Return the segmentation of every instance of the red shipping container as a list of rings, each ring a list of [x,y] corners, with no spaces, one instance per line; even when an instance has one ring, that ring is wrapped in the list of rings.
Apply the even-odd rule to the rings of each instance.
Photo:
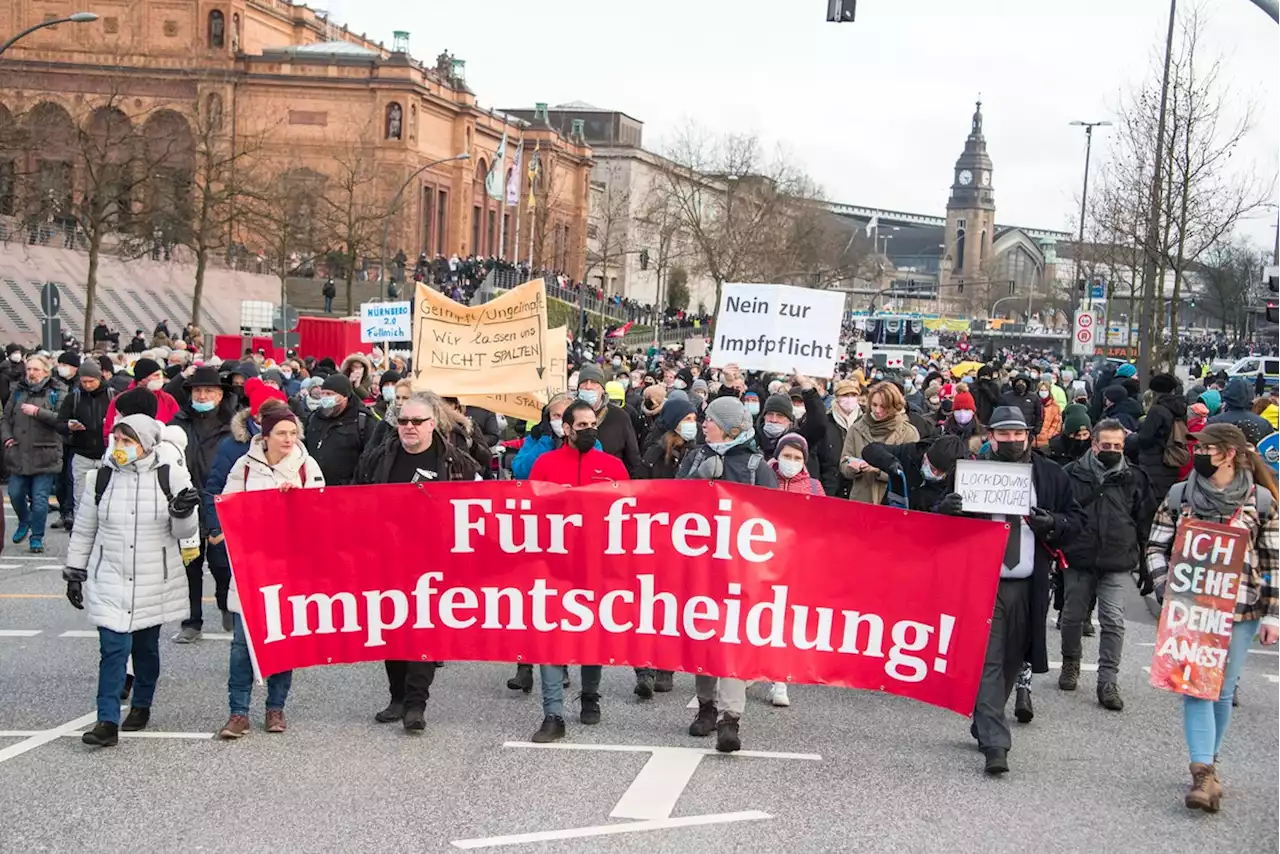
[[[371,353],[371,345],[361,342],[360,322],[356,319],[341,319],[304,316],[299,319],[298,333],[300,341],[297,352],[300,357],[314,356],[316,359],[331,358],[340,366],[344,358],[354,352]]]
[[[231,360],[238,360],[243,352],[245,338],[240,335],[216,335],[214,341],[213,355],[224,361]]]

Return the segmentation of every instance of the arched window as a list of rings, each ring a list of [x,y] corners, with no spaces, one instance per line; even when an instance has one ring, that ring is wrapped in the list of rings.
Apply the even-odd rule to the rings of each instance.
[[[403,110],[400,104],[395,101],[387,105],[386,114],[386,118],[385,139],[401,140],[403,136]]]
[[[207,40],[209,48],[220,49],[225,46],[225,19],[223,13],[219,10],[215,9],[210,12],[208,18],[208,31]]]

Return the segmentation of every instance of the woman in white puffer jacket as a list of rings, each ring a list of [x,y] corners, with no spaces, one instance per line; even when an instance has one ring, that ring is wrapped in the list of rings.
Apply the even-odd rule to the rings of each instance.
[[[111,445],[103,464],[109,474],[91,478],[79,499],[64,572],[68,599],[76,608],[87,609],[90,620],[98,628],[101,655],[98,682],[98,723],[83,737],[84,743],[107,747],[117,743],[118,729],[133,731],[146,727],[159,673],[159,634],[162,623],[183,618],[188,609],[184,563],[198,554],[198,518],[194,512],[200,501],[185,467],[166,464],[157,452],[164,426],[152,417],[138,414],[118,419],[111,432]],[[120,724],[120,698],[130,654],[134,663],[133,701],[127,718]],[[109,477],[99,501],[97,497],[99,477]],[[183,552],[180,539],[197,546]]]
[[[319,465],[309,456],[302,441],[302,430],[297,418],[285,402],[272,399],[262,403],[258,416],[261,432],[251,439],[248,451],[231,466],[222,494],[276,489],[286,491],[295,488],[318,488],[326,485]],[[230,717],[218,734],[222,739],[237,739],[250,732],[249,707],[251,702],[254,673],[246,639],[233,566],[227,606],[233,615],[233,634],[229,660],[228,691]],[[268,676],[265,718],[266,731],[280,734],[287,729],[283,708],[292,682],[292,670]]]

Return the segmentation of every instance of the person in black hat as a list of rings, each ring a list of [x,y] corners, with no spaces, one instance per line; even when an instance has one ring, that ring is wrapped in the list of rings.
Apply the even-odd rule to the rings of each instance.
[[[1174,483],[1180,479],[1182,467],[1191,462],[1187,428],[1188,402],[1180,390],[1178,381],[1172,374],[1160,373],[1151,377],[1149,387],[1154,396],[1145,418],[1141,422],[1135,440],[1139,467],[1149,480],[1154,502],[1151,509],[1162,500]]]
[[[310,454],[320,466],[327,484],[333,486],[350,485],[353,481],[359,461],[374,431],[373,416],[365,405],[355,397],[350,380],[342,373],[334,373],[325,378],[320,390],[319,407],[308,422],[305,443]]]
[[[961,512],[961,497],[953,490],[956,461],[968,458],[968,443],[963,437],[956,435],[943,435],[938,437],[913,443],[892,445],[873,443],[863,448],[863,459],[872,466],[891,475],[889,486],[881,503],[889,504],[890,494],[899,494],[902,488],[902,477],[906,480],[909,510],[957,515]]]
[[[1074,495],[1067,475],[1057,464],[1030,450],[1030,428],[1020,407],[1000,406],[991,413],[989,447],[978,458],[995,462],[1030,464],[1032,477],[1031,507],[1028,515],[972,514],[1008,523],[1010,527],[990,629],[989,640],[971,730],[986,758],[986,774],[1007,773],[1011,736],[1005,709],[1026,661],[1036,673],[1048,672],[1046,621],[1049,602],[1051,565],[1054,553],[1081,533],[1086,518]]]
[[[378,381],[379,389],[375,402],[372,408],[373,414],[380,420],[384,420],[390,408],[396,401],[396,385],[403,378],[396,370],[387,370],[382,373]]]
[[[206,365],[195,369],[183,384],[188,398],[171,423],[186,434],[186,465],[194,485],[203,500],[209,476],[221,444],[231,433],[231,422],[237,411],[236,398],[227,393],[217,370]],[[190,643],[201,638],[203,623],[202,615],[203,573],[209,540],[202,513],[200,556],[186,565],[190,611],[174,641],[180,643]],[[229,631],[231,620],[226,604],[230,581],[229,565],[215,566],[210,562],[210,570],[214,577],[217,603],[222,611],[224,631]]]

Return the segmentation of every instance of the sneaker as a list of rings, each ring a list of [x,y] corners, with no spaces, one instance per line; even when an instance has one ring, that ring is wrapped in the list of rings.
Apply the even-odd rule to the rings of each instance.
[[[717,710],[714,702],[704,702],[699,699],[699,710],[694,720],[689,727],[689,735],[697,737],[704,737],[716,730]]]
[[[82,736],[82,743],[98,747],[116,746],[118,742],[118,728],[116,724],[102,721],[98,721],[92,730],[85,732]]]
[[[521,691],[526,694],[531,693],[533,685],[533,666],[530,664],[518,664],[516,673],[514,677],[507,680],[506,684],[509,689]]]
[[[285,716],[282,709],[267,709],[265,716],[265,728],[268,733],[284,733],[287,728]]]
[[[790,701],[786,683],[776,682],[772,686],[770,692],[770,703],[776,707],[790,707]]]
[[[225,740],[238,739],[248,734],[251,730],[251,725],[248,717],[245,715],[233,714],[219,732],[218,737]]]
[[[1097,691],[1098,702],[1105,708],[1112,711],[1123,711],[1124,703],[1117,684],[1112,682],[1099,685]]]
[[[1023,687],[1016,687],[1016,694],[1014,711],[1016,720],[1020,723],[1025,724],[1030,723],[1034,718],[1034,710],[1032,702],[1031,689]]]
[[[550,743],[564,738],[566,733],[564,718],[558,716],[548,715],[544,719],[540,728],[531,736],[531,742],[539,744]]]
[[[640,700],[647,700],[652,698],[655,691],[655,676],[651,671],[637,674],[636,678],[636,682],[633,692]]]
[[[405,715],[405,710],[404,703],[393,701],[383,710],[375,714],[375,721],[382,723],[389,723],[399,721],[403,719]]]
[[[29,552],[35,554],[39,554],[44,552],[43,540],[33,537],[32,538],[29,545]]]
[[[415,706],[411,708],[406,708],[404,714],[402,722],[404,729],[408,732],[420,732],[425,730],[425,708]]]
[[[1082,627],[1082,633],[1083,637],[1094,637],[1096,634],[1096,629],[1092,621],[1086,621]]]
[[[1068,691],[1072,691],[1077,690],[1080,673],[1080,659],[1064,659],[1058,683],[1059,690]]]
[[[726,713],[720,719],[716,726],[716,751],[723,753],[737,752],[741,747],[741,741],[739,731],[739,719]]]
[[[60,517],[54,520],[50,525],[50,529],[62,529],[64,526],[64,520]]]
[[[30,529],[28,525],[19,525],[13,534],[11,539],[12,543],[17,544],[27,537]]]
[[[221,625],[224,632],[230,633],[234,631],[234,617],[233,612],[224,609],[221,613]]]
[[[191,626],[186,626],[181,628],[178,634],[174,636],[173,642],[180,644],[190,644],[202,639],[202,630]]]
[[[580,715],[580,722],[585,725],[596,725],[600,723],[601,717],[601,709],[598,694],[593,694],[583,693],[580,697],[581,706]]]
[[[674,685],[674,673],[671,671],[657,671],[655,676],[654,691],[658,693],[667,693],[673,691]]]
[[[128,701],[134,681],[134,676],[131,674],[126,674],[125,682],[120,695],[120,701]]]
[[[1007,758],[1008,750],[1001,748],[989,748],[984,750],[985,760],[985,765],[984,770],[987,775],[995,776],[1003,774],[1009,771],[1008,759]]]
[[[149,721],[150,713],[150,709],[145,707],[130,707],[129,712],[120,726],[120,730],[126,732],[132,732],[139,731],[145,728]]]

